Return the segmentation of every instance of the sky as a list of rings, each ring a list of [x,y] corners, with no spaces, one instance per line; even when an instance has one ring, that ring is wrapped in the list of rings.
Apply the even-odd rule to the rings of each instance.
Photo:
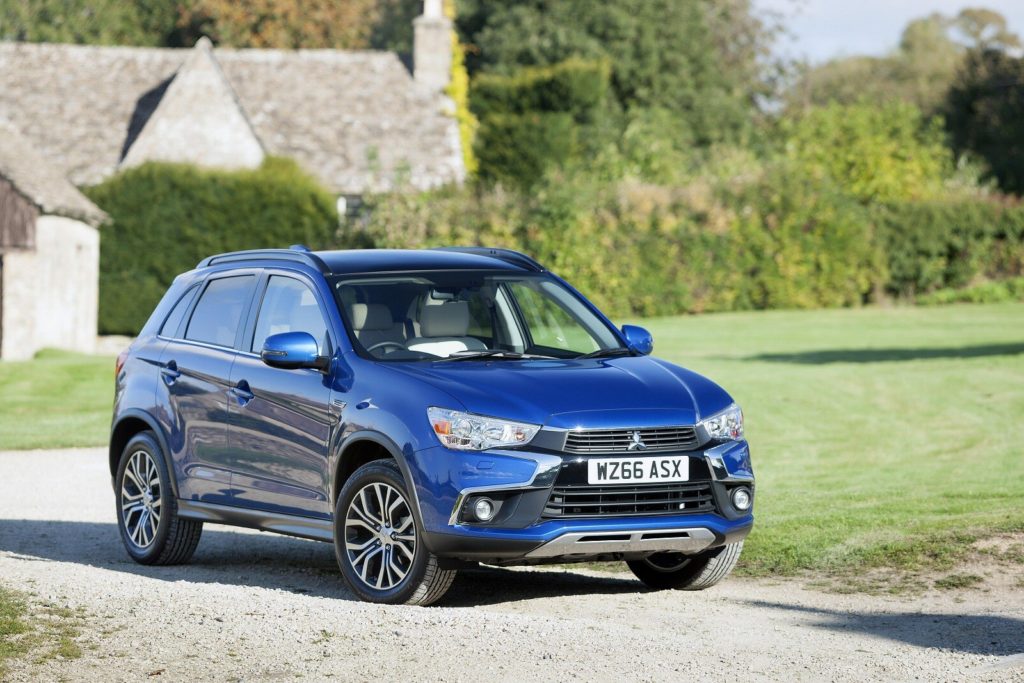
[[[1010,30],[1024,36],[1024,0],[880,0],[754,0],[755,7],[781,13],[790,36],[780,38],[776,49],[779,55],[794,58],[806,58],[813,62],[820,62],[835,57],[859,54],[880,55],[896,47],[902,30],[910,20],[937,12],[953,16],[966,6],[983,7],[997,11],[1007,18]]]

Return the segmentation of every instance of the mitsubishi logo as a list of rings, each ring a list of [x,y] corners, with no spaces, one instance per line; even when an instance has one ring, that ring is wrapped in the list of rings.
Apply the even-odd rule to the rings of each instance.
[[[628,447],[629,451],[639,450],[641,451],[646,450],[647,446],[642,440],[641,435],[639,431],[634,431],[632,434],[632,441]]]

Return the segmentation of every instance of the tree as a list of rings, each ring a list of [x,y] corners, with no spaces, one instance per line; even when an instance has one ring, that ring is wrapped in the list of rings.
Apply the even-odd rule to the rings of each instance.
[[[181,41],[187,45],[200,35],[207,35],[217,44],[239,47],[274,48],[333,48],[352,49],[367,48],[379,17],[380,3],[376,0],[194,0],[181,10],[177,26],[183,33]]]
[[[971,50],[949,93],[946,114],[947,127],[952,139],[954,149],[958,154],[974,153],[986,161],[990,170],[990,174],[1004,191],[1024,195],[1024,73],[1024,58],[1016,58],[998,49]]]
[[[96,44],[161,45],[174,24],[174,3],[169,0],[144,0],[137,2],[123,2],[119,0],[4,0],[0,5],[0,40]]]
[[[952,161],[949,151],[945,146],[940,121],[926,119],[915,106],[894,101],[883,106],[866,102],[853,105],[831,104],[782,121],[787,158],[814,176],[826,176],[848,193],[866,202],[932,198],[942,194],[944,181],[952,175]]]
[[[1009,30],[1006,18],[997,12],[983,8],[968,8],[961,11],[952,23],[955,31],[968,47],[975,50],[996,50],[1005,51],[1021,47],[1021,40],[1016,34]]]
[[[768,39],[767,30],[753,17],[748,0],[731,0],[716,4],[695,0],[624,0],[598,3],[591,0],[510,0],[499,3],[482,0],[462,0],[457,24],[464,41],[471,46],[466,61],[471,73],[512,73],[523,67],[550,66],[575,56],[590,61],[606,61],[612,65],[610,106],[619,113],[657,108],[675,114],[675,125],[665,134],[682,134],[701,145],[720,139],[738,138],[749,128],[755,109],[755,96],[762,91],[758,58],[764,54]]]
[[[1020,39],[1008,29],[1005,17],[991,10],[974,8],[962,10],[955,18],[936,13],[909,22],[902,33],[899,45],[892,53],[881,57],[855,56],[835,59],[814,67],[804,66],[784,99],[790,107],[818,106],[834,102],[852,104],[862,100],[880,103],[898,101],[912,104],[928,114],[940,113],[944,107],[948,91],[969,49],[1008,49],[1020,46]]]

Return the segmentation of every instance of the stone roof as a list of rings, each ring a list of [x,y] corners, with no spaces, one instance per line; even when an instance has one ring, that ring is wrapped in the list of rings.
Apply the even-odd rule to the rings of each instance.
[[[149,161],[190,162],[209,167],[234,168],[253,168],[259,166],[265,157],[263,147],[241,108],[233,91],[212,54],[212,43],[203,36],[179,69],[154,110],[128,148],[121,162],[121,167],[130,167]]]
[[[465,179],[458,133],[449,98],[416,82],[397,54],[387,52],[316,50],[210,49],[199,44],[193,49],[102,47],[47,44],[0,43],[0,116],[10,119],[35,146],[46,161],[65,172],[75,185],[94,185],[115,172],[146,130],[148,121],[160,111],[163,98],[173,95],[175,76],[190,57],[203,49],[213,56],[259,143],[268,154],[292,157],[336,193],[351,194],[389,190],[404,182],[419,190]]]
[[[11,123],[0,118],[0,177],[10,182],[16,190],[38,208],[42,214],[59,215],[74,218],[96,226],[105,219],[106,215],[78,190],[62,173],[44,160],[31,142],[21,134]]]

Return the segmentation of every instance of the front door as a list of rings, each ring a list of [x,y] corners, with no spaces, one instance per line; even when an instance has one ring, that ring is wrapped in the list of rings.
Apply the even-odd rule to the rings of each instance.
[[[266,277],[251,339],[245,340],[231,371],[231,397],[228,403],[230,444],[236,505],[286,514],[329,518],[332,512],[328,496],[328,446],[334,421],[329,412],[331,393],[329,375],[313,369],[285,370],[264,365],[259,355],[266,338],[273,334],[295,331],[309,332],[319,341],[321,355],[331,355],[332,344],[322,303],[311,283],[296,276],[270,271]]]
[[[176,468],[184,476],[179,481],[179,494],[182,499],[230,505],[232,499],[230,465],[228,461],[227,424],[231,369],[237,355],[235,347],[245,320],[257,279],[255,274],[213,278],[207,283],[184,328],[184,332],[169,341],[160,358],[161,380],[173,418],[169,432],[169,442]]]

